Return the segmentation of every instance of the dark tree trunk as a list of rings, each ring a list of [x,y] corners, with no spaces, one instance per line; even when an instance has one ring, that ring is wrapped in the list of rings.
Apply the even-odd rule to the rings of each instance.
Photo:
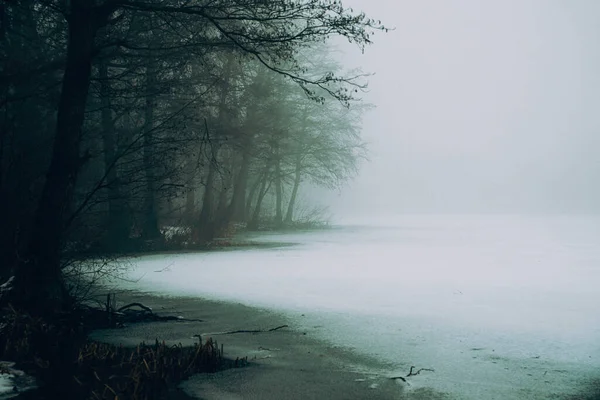
[[[39,162],[40,151],[34,154],[30,149],[39,144],[39,139],[45,131],[45,116],[32,94],[39,90],[40,78],[33,78],[26,82],[8,78],[0,87],[0,268],[0,281],[15,273],[18,261],[24,252],[23,246],[28,244],[22,228],[29,225],[33,212],[29,207],[28,200],[31,195],[32,171],[37,169],[37,165],[32,169],[32,161]],[[0,7],[0,52],[5,63],[3,67],[7,77],[19,70],[23,66],[29,67],[31,61],[39,56],[35,50],[31,48],[31,42],[37,42],[39,38],[36,28],[36,20],[32,12],[34,5],[33,0],[24,0],[17,2],[4,2]],[[19,114],[28,121],[20,121]],[[22,99],[18,101],[9,101],[10,98]],[[24,133],[28,134],[27,138],[23,138]],[[26,167],[24,163],[31,163]]]
[[[17,302],[32,312],[50,309],[63,308],[68,297],[65,288],[61,273],[61,251],[63,244],[65,229],[65,213],[71,203],[76,179],[84,160],[80,156],[80,144],[87,97],[90,83],[94,40],[98,27],[98,20],[93,9],[88,6],[87,0],[72,0],[69,18],[69,31],[67,57],[57,116],[57,122],[51,161],[37,209],[26,255],[17,270],[14,295],[18,296]]]
[[[246,222],[249,215],[247,202],[251,202],[252,199],[247,200],[249,173],[252,156],[251,153],[254,140],[256,127],[252,119],[257,112],[258,102],[254,101],[250,103],[246,118],[246,124],[245,128],[246,132],[242,135],[240,146],[242,157],[239,170],[235,180],[232,197],[229,209],[229,216],[231,221],[238,222]],[[260,74],[256,79],[251,88],[255,89],[259,86]]]
[[[229,212],[230,220],[234,222],[242,222],[246,221],[246,195],[248,183],[250,160],[250,153],[246,145],[242,149],[243,154],[239,171],[235,181],[231,202],[229,208]]]
[[[8,22],[8,17],[5,3],[0,3],[0,41],[4,41],[6,34]]]
[[[193,221],[196,216],[196,174],[197,172],[196,163],[188,159],[186,166],[187,173],[187,177],[185,207],[185,215],[188,221]]]
[[[275,225],[277,227],[281,227],[283,224],[283,214],[282,210],[283,206],[283,190],[282,177],[281,162],[278,149],[277,147],[275,166],[275,174],[274,178],[275,182],[276,204]]]
[[[250,230],[257,230],[259,226],[259,222],[262,204],[265,196],[268,191],[269,187],[267,186],[269,182],[270,178],[269,172],[271,168],[268,166],[265,171],[263,178],[260,184],[260,188],[258,194],[256,205],[253,212],[252,217],[247,227]]]
[[[144,143],[143,150],[143,161],[145,174],[146,184],[144,196],[143,213],[142,233],[144,240],[155,240],[161,237],[158,221],[158,211],[156,201],[156,185],[155,162],[154,158],[155,154],[154,148],[155,144],[154,121],[154,116],[156,97],[156,69],[154,63],[149,61],[146,71],[145,77],[146,79],[145,110],[143,139]]]
[[[17,249],[16,230],[18,224],[16,199],[17,195],[11,192],[5,178],[9,176],[9,167],[12,161],[9,152],[4,150],[8,147],[8,139],[9,134],[8,130],[12,128],[7,121],[8,107],[6,104],[0,115],[3,122],[0,128],[0,232],[0,280],[2,281],[13,272],[14,264]],[[8,98],[8,86],[4,89]]]
[[[225,177],[222,177],[223,180],[220,191],[215,215],[216,215],[214,223],[214,233],[220,235],[227,227],[229,222],[228,213],[228,197],[229,187],[231,183],[231,177],[229,174]]]
[[[195,202],[196,204],[195,195],[195,188],[189,188],[186,193],[185,212],[185,214],[188,219],[188,220],[193,219],[196,213],[196,209]]]
[[[220,89],[219,103],[216,127],[216,136],[217,142],[212,144],[212,157],[209,161],[209,168],[205,190],[203,198],[203,203],[199,219],[198,228],[200,232],[200,238],[204,241],[212,240],[215,230],[215,218],[214,195],[218,158],[220,148],[219,139],[227,136],[227,126],[226,122],[227,114],[227,98],[229,94],[230,81],[232,78],[232,74],[235,61],[233,54],[229,54],[225,63]]]
[[[260,187],[263,180],[263,176],[265,172],[264,172],[258,176],[253,183],[248,194],[246,205],[246,218],[247,216],[246,222],[250,222],[252,211],[253,202]]]
[[[212,224],[211,224],[214,211],[214,189],[216,177],[217,161],[218,149],[215,150],[213,155],[214,159],[209,163],[209,168],[202,201],[202,206],[196,229],[199,231],[199,239],[202,241],[206,241],[212,239]]]
[[[129,219],[124,199],[121,191],[120,184],[117,173],[116,160],[116,150],[115,129],[113,121],[111,104],[110,100],[111,96],[111,92],[107,66],[107,62],[103,61],[99,67],[102,134],[105,175],[107,185],[108,205],[108,211],[107,226],[105,244],[112,250],[121,250],[127,243],[129,236]]]
[[[297,150],[295,161],[295,173],[294,179],[293,186],[288,205],[285,218],[285,224],[291,224],[293,221],[293,217],[294,209],[301,181],[302,169],[303,153],[302,146],[299,147],[301,148]],[[302,136],[306,131],[308,119],[308,109],[304,108],[302,115]]]
[[[286,224],[291,224],[293,220],[293,212],[301,180],[302,155],[299,153],[296,158],[295,170],[295,174],[293,186],[286,214],[285,221]]]
[[[216,215],[221,221],[227,221],[228,196],[229,188],[231,184],[231,177],[228,173],[227,176],[221,176],[222,180],[221,190],[220,190],[217,204]]]

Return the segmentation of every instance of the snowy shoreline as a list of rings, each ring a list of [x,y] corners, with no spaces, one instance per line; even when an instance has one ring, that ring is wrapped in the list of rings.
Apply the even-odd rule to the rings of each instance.
[[[193,336],[198,334],[206,340],[210,336],[224,346],[226,358],[249,357],[250,367],[194,376],[180,385],[188,397],[208,399],[235,398],[272,399],[285,398],[296,399],[306,398],[307,389],[316,398],[344,399],[350,398],[403,399],[421,400],[477,398],[486,399],[514,398],[519,399],[544,399],[549,397],[568,400],[593,400],[598,398],[599,390],[598,382],[589,368],[581,368],[574,363],[549,361],[536,356],[509,359],[496,354],[492,348],[469,348],[464,358],[452,360],[446,367],[438,361],[448,362],[448,355],[434,346],[432,358],[416,360],[409,352],[405,358],[393,363],[371,352],[371,343],[365,343],[363,348],[339,345],[333,337],[327,340],[323,334],[324,325],[334,320],[331,316],[319,317],[288,311],[251,307],[230,301],[208,300],[201,297],[182,297],[153,293],[128,291],[117,294],[122,303],[135,301],[151,306],[154,311],[163,315],[180,315],[186,318],[205,320],[197,323],[159,322],[133,324],[122,329],[97,330],[91,334],[92,339],[117,345],[135,346],[141,342],[152,342],[156,339],[165,340],[170,344],[192,345],[197,339]],[[470,375],[473,368],[485,368],[481,362],[491,362],[507,374],[502,377],[490,375],[486,381]],[[281,324],[289,324],[289,329],[253,334],[226,335],[222,333],[234,330],[267,330]],[[527,388],[527,381],[536,374],[544,379]],[[517,389],[518,397],[502,395],[511,387]],[[418,376],[410,374],[415,363],[415,370],[424,369]],[[572,378],[577,369],[581,375],[573,385]],[[454,376],[447,374],[447,366],[456,372]],[[336,320],[335,330],[344,325]]]
[[[410,216],[398,221],[389,221],[389,227],[351,226],[320,232],[262,235],[252,240],[295,242],[297,246],[196,254],[171,254],[137,258],[127,277],[137,282],[122,287],[182,296],[194,296],[249,305],[285,313],[319,339],[381,360],[391,365],[390,371],[406,374],[411,366],[436,369],[426,377],[436,390],[464,399],[545,399],[549,397],[567,398],[579,392],[597,379],[600,368],[600,321],[597,314],[600,253],[600,218],[511,218],[507,216],[437,217]]]
[[[291,320],[286,313],[280,313],[229,302],[207,300],[199,297],[177,297],[131,291],[117,293],[118,303],[139,302],[151,307],[154,312],[163,315],[181,315],[188,319],[202,319],[204,322],[154,322],[129,325],[121,329],[96,330],[90,335],[91,339],[116,345],[135,346],[142,342],[150,343],[157,339],[172,344],[192,345],[197,339],[194,335],[200,335],[205,340],[210,337],[224,346],[225,357],[232,359],[248,357],[249,367],[227,370],[211,374],[197,374],[179,385],[187,396],[209,400],[226,398],[263,399],[294,399],[317,398],[337,399],[358,398],[394,399],[411,397],[400,397],[403,391],[403,384],[390,378],[389,371],[385,375],[386,364],[317,339],[313,334]],[[232,330],[265,330],[289,322],[289,327],[271,332],[255,333],[223,334]]]

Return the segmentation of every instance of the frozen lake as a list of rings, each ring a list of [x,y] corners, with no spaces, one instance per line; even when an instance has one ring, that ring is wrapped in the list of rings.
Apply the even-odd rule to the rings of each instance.
[[[150,256],[138,259],[129,276],[140,280],[130,287],[176,295],[192,295],[234,301],[288,312],[299,327],[336,345],[347,346],[387,362],[390,368],[378,373],[405,376],[411,365],[435,370],[412,378],[409,390],[428,386],[446,398],[469,399],[518,399],[585,398],[568,396],[584,393],[589,383],[600,376],[600,216],[401,216],[379,219],[347,221],[332,230],[279,235],[265,234],[251,236],[254,240],[299,243],[294,246],[209,253]]]

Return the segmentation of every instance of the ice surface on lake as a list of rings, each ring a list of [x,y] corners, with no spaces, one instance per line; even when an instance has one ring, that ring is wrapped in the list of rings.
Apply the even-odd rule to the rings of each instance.
[[[289,311],[300,327],[337,345],[349,346],[390,363],[389,374],[407,373],[410,365],[435,369],[435,373],[425,373],[413,378],[413,388],[423,385],[458,398],[479,399],[509,398],[540,399],[565,392],[576,393],[586,382],[600,374],[600,218],[588,216],[402,216],[377,220],[349,221],[330,231],[308,232],[281,235],[265,234],[254,236],[253,240],[295,242],[297,246],[228,252],[153,256],[140,258],[130,277],[142,279],[131,287],[171,294],[192,295],[243,302],[248,304]]]

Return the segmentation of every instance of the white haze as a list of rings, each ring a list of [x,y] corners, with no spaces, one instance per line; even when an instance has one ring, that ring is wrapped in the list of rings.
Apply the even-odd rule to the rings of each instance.
[[[418,0],[348,0],[343,3],[363,11],[396,29],[386,34],[375,34],[373,44],[362,57],[350,48],[344,61],[349,67],[361,65],[365,71],[374,72],[366,99],[378,107],[365,118],[364,134],[371,147],[371,162],[365,165],[359,178],[340,194],[324,195],[337,214],[407,212],[471,213],[480,212],[591,213],[600,209],[600,69],[600,2],[593,0],[562,1],[556,0]]]

